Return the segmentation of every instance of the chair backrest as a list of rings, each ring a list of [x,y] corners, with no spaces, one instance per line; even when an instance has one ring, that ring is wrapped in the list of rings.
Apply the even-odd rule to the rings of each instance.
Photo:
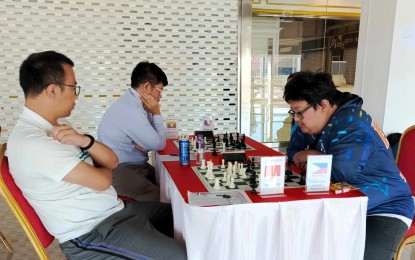
[[[402,173],[405,177],[411,188],[412,195],[415,195],[415,137],[415,125],[410,127],[402,134],[399,145],[396,161],[399,168]]]
[[[0,170],[0,192],[13,213],[23,228],[38,255],[40,259],[49,259],[48,255],[45,249],[47,247],[53,242],[54,238],[45,228],[35,211],[25,198],[19,188],[15,183],[13,178],[9,170],[8,160],[5,154],[7,143],[0,146],[0,161],[1,165]]]

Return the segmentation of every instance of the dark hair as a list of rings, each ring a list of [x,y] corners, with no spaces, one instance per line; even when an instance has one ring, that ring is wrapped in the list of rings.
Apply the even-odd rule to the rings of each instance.
[[[300,71],[289,75],[288,80],[285,86],[284,91],[284,98],[286,102],[295,101],[300,101],[304,100],[310,104],[314,108],[321,104],[322,99],[326,99],[333,105],[339,102],[337,97],[340,92],[336,88],[333,82],[330,74],[323,72]]]
[[[74,68],[74,62],[64,55],[60,53],[53,51],[47,51],[43,52],[35,53],[29,55],[23,62],[20,67],[19,74],[19,79],[20,85],[23,90],[25,97],[32,96],[36,96],[40,94],[49,84],[54,83],[65,82],[65,74],[62,65],[67,64]]]
[[[153,63],[149,63],[148,61],[145,61],[138,63],[134,69],[131,76],[131,86],[132,88],[136,88],[140,86],[142,84],[146,82],[150,82],[151,85],[154,86],[157,84],[162,83],[164,87],[165,86],[169,84],[168,83],[167,77],[163,70]]]

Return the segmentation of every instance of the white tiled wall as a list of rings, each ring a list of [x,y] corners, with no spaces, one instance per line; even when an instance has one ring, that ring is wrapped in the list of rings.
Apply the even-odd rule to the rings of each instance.
[[[73,125],[94,135],[102,115],[110,104],[126,91],[130,83],[130,76],[134,67],[139,61],[146,60],[157,63],[166,73],[170,82],[163,93],[162,110],[164,117],[178,117],[181,132],[190,133],[201,127],[200,119],[205,115],[212,115],[216,120],[215,125],[219,132],[236,131],[237,107],[238,0],[214,0],[208,1],[186,0],[103,0],[64,1],[46,0],[2,0],[0,4],[0,125],[2,129],[0,142],[6,141],[10,131],[14,125],[24,100],[18,81],[18,71],[21,63],[30,53],[52,49],[65,54],[74,61],[77,80],[82,87],[81,94],[76,107],[70,119]]]

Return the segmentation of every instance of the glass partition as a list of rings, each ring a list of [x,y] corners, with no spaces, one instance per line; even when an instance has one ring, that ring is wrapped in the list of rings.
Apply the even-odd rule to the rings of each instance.
[[[241,132],[247,133],[252,138],[284,152],[284,148],[290,139],[291,119],[287,114],[289,107],[283,99],[283,88],[289,75],[300,70],[323,71],[332,73],[336,85],[340,90],[353,92],[354,77],[356,61],[359,24],[359,17],[331,17],[313,16],[277,14],[269,12],[256,12],[253,8],[252,21],[250,64],[251,70],[250,84],[242,84],[245,89],[241,88]]]

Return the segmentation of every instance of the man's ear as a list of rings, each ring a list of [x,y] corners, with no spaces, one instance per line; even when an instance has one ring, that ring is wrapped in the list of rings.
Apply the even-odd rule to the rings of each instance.
[[[320,106],[322,110],[322,111],[326,111],[328,110],[330,106],[330,102],[326,99],[323,99],[320,104]]]
[[[54,97],[56,96],[57,92],[57,88],[59,88],[61,87],[55,84],[49,84],[44,91],[45,91],[48,96],[53,98]]]
[[[143,84],[144,91],[148,94],[150,93],[152,89],[152,84],[151,86],[150,82],[147,82]]]

